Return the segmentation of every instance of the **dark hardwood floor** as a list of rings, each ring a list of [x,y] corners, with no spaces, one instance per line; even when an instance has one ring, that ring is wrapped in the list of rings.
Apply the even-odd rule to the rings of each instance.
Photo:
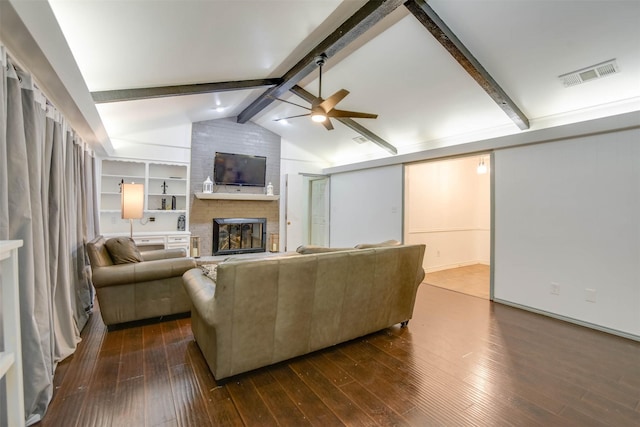
[[[217,385],[192,337],[189,318],[107,332],[97,312],[93,314],[76,353],[58,366],[55,377],[55,395],[41,426],[204,426],[335,425],[494,426],[640,426],[640,343],[425,284],[420,286],[414,316],[406,329],[394,327],[369,336],[271,367],[235,377],[224,385]]]

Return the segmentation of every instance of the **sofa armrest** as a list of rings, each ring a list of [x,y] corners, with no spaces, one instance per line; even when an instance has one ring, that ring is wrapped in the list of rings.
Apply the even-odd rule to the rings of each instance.
[[[186,257],[186,249],[182,248],[174,248],[170,249],[153,250],[142,252],[141,251],[141,255],[145,262],[149,261],[175,258]]]
[[[181,276],[188,270],[196,267],[196,261],[192,258],[181,257],[148,261],[137,263],[122,264],[100,267],[93,269],[92,278],[95,287],[99,287],[119,285],[143,282]]]
[[[216,284],[214,281],[205,276],[202,270],[198,268],[193,268],[184,273],[183,278],[183,285],[195,309],[201,314],[204,321],[209,323],[210,319],[210,313],[213,308],[212,302],[215,296]]]

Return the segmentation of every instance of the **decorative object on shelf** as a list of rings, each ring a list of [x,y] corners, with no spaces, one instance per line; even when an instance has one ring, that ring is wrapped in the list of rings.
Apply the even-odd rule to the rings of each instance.
[[[172,196],[171,206],[171,210],[176,210],[177,202],[176,196]]]
[[[163,184],[161,186],[162,190],[162,194],[165,195],[166,193],[166,191],[168,187],[165,180],[164,182],[163,180]]]
[[[198,258],[200,257],[200,237],[198,236],[192,236],[191,239],[191,243],[190,248],[191,246],[190,253],[191,257]]]
[[[117,185],[119,185],[119,193],[122,193],[122,186],[124,183],[124,179],[121,179],[121,182]]]
[[[279,250],[279,234],[277,233],[271,233],[270,235],[269,248],[270,252],[278,252]]]
[[[161,201],[161,210],[166,210],[166,198],[162,198]]]
[[[136,183],[126,184],[122,183],[121,202],[121,211],[123,219],[129,219],[130,223],[130,237],[132,237],[133,223],[133,219],[139,219],[143,218],[144,200],[144,184],[134,184]]]
[[[179,215],[177,223],[177,230],[180,231],[185,231],[186,222],[186,218],[184,214],[180,214],[182,215]]]
[[[271,182],[269,182],[266,188],[266,195],[272,196],[273,194],[274,196],[274,190],[273,186]]]
[[[207,178],[203,183],[203,188],[202,192],[205,193],[212,193],[213,191],[213,183],[209,176],[207,176]]]

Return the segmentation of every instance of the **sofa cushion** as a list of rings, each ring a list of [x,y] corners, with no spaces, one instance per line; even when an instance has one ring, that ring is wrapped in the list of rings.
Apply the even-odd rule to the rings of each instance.
[[[127,237],[115,237],[107,240],[106,244],[105,244],[114,263],[117,264],[136,263],[144,260],[133,240]]]
[[[399,241],[395,240],[387,240],[382,242],[376,243],[367,243],[359,244],[354,247],[357,249],[364,249],[377,248],[381,247],[398,246],[402,244]]]
[[[333,248],[321,246],[313,245],[304,245],[297,247],[296,252],[303,255],[314,254],[330,252],[339,252],[344,251],[353,250],[353,248]]]

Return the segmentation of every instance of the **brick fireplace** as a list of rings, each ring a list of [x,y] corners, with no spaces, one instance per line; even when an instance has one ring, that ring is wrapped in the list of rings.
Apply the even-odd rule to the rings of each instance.
[[[193,193],[202,191],[202,183],[208,177],[213,175],[213,160],[216,151],[230,153],[258,155],[267,157],[266,181],[273,183],[275,195],[280,195],[280,137],[273,133],[251,122],[243,124],[237,123],[235,118],[227,118],[193,123],[192,129],[190,179],[191,192],[189,218],[189,230],[193,236],[200,236],[201,256],[211,256],[213,252],[213,218],[266,218],[266,240],[273,233],[279,233],[279,201],[267,200],[202,200],[194,197]],[[216,192],[242,194],[264,194],[264,188],[251,187],[221,186],[213,189]]]

